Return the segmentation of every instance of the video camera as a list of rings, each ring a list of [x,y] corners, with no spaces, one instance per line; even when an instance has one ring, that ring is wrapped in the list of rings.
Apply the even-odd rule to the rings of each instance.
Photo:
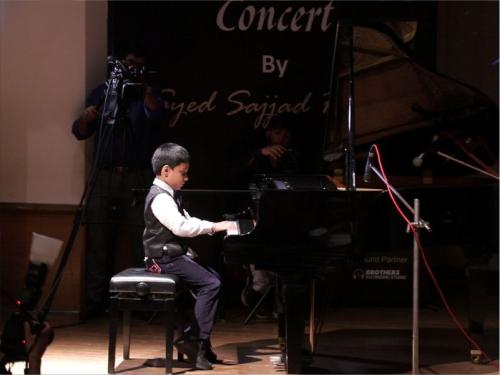
[[[107,62],[110,68],[110,77],[119,77],[126,80],[138,81],[142,76],[143,78],[146,71],[146,66],[139,67],[131,65],[132,66],[128,66],[118,59],[108,55]]]
[[[110,56],[107,59],[110,71],[107,83],[108,88],[115,92],[117,97],[122,100],[137,100],[143,97],[144,85],[144,81],[146,70],[145,66],[138,67],[132,65],[128,66],[118,59]]]

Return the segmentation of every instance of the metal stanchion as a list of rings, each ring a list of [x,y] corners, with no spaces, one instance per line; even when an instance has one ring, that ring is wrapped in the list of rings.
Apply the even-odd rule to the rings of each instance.
[[[412,208],[409,204],[386,180],[379,170],[369,163],[368,166],[386,185],[395,196],[413,213],[414,217],[412,225],[414,227],[413,248],[413,302],[412,325],[412,374],[418,374],[419,368],[419,287],[419,251],[418,234],[420,227],[430,231],[431,229],[428,223],[420,217],[420,203],[418,199],[414,199],[414,205]],[[408,233],[411,228],[407,228]]]
[[[417,238],[419,228],[420,216],[419,218],[420,210],[420,204],[419,199],[414,199],[414,223],[415,231],[413,239],[413,297],[412,334],[412,374],[419,374],[419,248]]]

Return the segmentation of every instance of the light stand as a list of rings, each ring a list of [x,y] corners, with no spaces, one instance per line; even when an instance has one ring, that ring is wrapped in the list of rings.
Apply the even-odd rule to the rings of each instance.
[[[419,251],[418,234],[420,228],[424,228],[429,231],[431,231],[429,224],[420,218],[420,203],[418,199],[414,199],[414,205],[412,208],[407,201],[394,189],[377,169],[369,162],[369,167],[384,183],[390,190],[414,215],[413,222],[410,224],[414,227],[413,246],[413,273],[412,316],[412,374],[418,374],[419,368]],[[408,226],[407,233],[410,229]]]

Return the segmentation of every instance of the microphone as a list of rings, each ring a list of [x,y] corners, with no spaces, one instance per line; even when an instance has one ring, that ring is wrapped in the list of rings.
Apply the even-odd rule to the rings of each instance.
[[[424,157],[430,152],[433,148],[434,143],[440,138],[439,135],[435,134],[432,139],[426,150],[421,153],[415,157],[414,157],[412,162],[415,167],[420,167],[422,166]]]
[[[414,157],[412,162],[415,167],[421,167],[423,163],[423,157],[425,156],[426,152],[424,152],[418,155],[419,156]]]
[[[374,155],[373,149],[373,145],[372,145],[369,151],[366,163],[363,177],[363,181],[366,183],[368,183],[370,179],[371,173],[371,161]]]

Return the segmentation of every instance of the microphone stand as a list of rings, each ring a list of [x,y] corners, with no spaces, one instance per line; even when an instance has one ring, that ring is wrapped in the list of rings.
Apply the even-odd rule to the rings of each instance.
[[[489,172],[476,167],[465,162],[440,151],[437,151],[436,154],[444,158],[467,167],[481,173],[493,178],[497,180],[500,180],[500,178],[497,176]]]
[[[346,171],[346,185],[348,191],[356,191],[356,184],[355,155],[354,150],[356,130],[355,129],[355,113],[354,109],[355,105],[354,82],[354,27],[352,19],[347,25],[348,38],[349,42],[349,58],[348,103],[347,132],[347,146],[345,151]]]
[[[388,182],[378,170],[370,162],[369,167],[384,183],[391,191],[414,215],[412,225],[415,229],[415,233],[413,239],[413,273],[412,316],[412,374],[419,374],[419,245],[417,239],[419,229],[424,228],[429,231],[431,231],[429,223],[422,219],[420,215],[420,203],[419,199],[414,199],[414,205],[412,208],[408,203]],[[408,227],[407,232],[411,229]]]
[[[419,308],[419,244],[417,240],[419,229],[424,228],[428,231],[432,231],[428,223],[420,217],[420,203],[419,199],[414,199],[414,205],[412,208],[407,202],[387,181],[376,167],[369,163],[369,167],[391,191],[414,215],[412,225],[415,229],[415,234],[413,238],[413,277],[412,314],[412,374],[418,374],[419,368]],[[499,180],[499,177],[489,172],[483,170],[437,150],[438,155],[459,164],[463,165],[497,180]],[[409,226],[406,231],[409,232]]]

